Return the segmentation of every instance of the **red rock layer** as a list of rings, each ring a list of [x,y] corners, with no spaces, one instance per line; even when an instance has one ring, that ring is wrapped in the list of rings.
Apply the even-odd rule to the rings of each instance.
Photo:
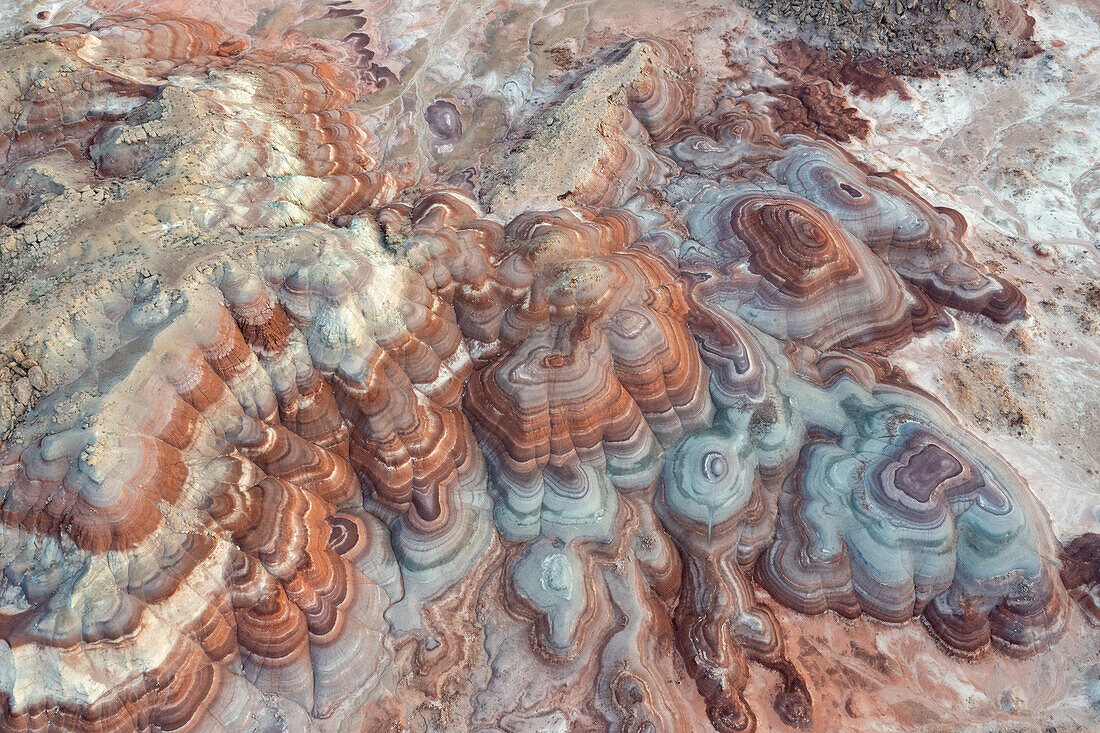
[[[667,444],[706,419],[711,408],[706,388],[708,373],[684,324],[687,306],[673,274],[659,261],[628,248],[637,236],[632,219],[619,215],[580,215],[564,210],[546,214],[522,215],[505,228],[512,247],[500,254],[501,270],[522,276],[529,285],[522,301],[505,310],[499,327],[499,357],[477,371],[468,385],[465,406],[484,444],[497,461],[499,480],[524,491],[535,491],[545,471],[564,477],[581,465],[596,465],[612,474],[630,474],[615,464],[629,465],[658,449],[656,440]]]
[[[729,299],[740,303],[739,314],[755,326],[784,340],[795,340],[821,350],[840,347],[886,352],[910,340],[913,335],[945,322],[940,310],[918,290],[901,281],[866,247],[840,227],[825,212],[804,199],[780,193],[755,193],[750,191],[722,199],[708,215],[718,245],[708,257],[697,262],[715,280],[717,289],[728,293]]]
[[[67,596],[77,612],[62,626],[32,611],[0,618],[6,645],[35,647],[44,660],[82,654],[85,644],[148,660],[142,671],[131,666],[110,667],[90,678],[101,691],[84,704],[67,696],[53,701],[44,690],[5,700],[6,725],[12,729],[124,730],[151,725],[166,730],[231,722],[230,696],[251,694],[240,683],[289,697],[318,717],[326,717],[373,673],[351,663],[352,658],[379,653],[383,593],[354,563],[362,561],[331,523],[357,523],[362,534],[378,533],[382,528],[339,514],[329,500],[360,505],[358,481],[345,460],[287,430],[263,403],[240,403],[264,372],[224,311],[225,330],[214,329],[206,343],[168,358],[162,372],[151,374],[120,408],[107,405],[92,427],[49,436],[16,452],[6,448],[2,461],[3,521],[44,539],[66,536],[94,567],[98,557],[116,557],[128,571],[118,576],[42,589],[41,613]],[[193,526],[189,533],[174,525],[185,515]],[[45,502],[38,513],[26,503]],[[39,516],[32,527],[25,517]]]
[[[771,123],[759,115],[731,109],[706,122],[683,127],[667,149],[677,163],[694,176],[719,177],[721,191],[760,186],[781,195],[790,192],[819,208],[892,270],[924,292],[915,310],[930,311],[927,302],[982,314],[1000,323],[1024,317],[1027,302],[1019,289],[977,263],[967,246],[967,224],[956,210],[932,206],[895,174],[872,172],[835,144],[798,135],[775,136]],[[685,215],[694,237],[709,246],[724,245],[723,222],[712,214],[720,194],[714,191]]]
[[[845,57],[838,59],[831,56],[823,49],[813,48],[800,39],[792,39],[776,45],[783,64],[790,69],[785,73],[793,78],[804,77],[821,80],[833,80],[849,86],[854,92],[872,99],[895,93],[903,100],[910,99],[906,85],[896,73],[886,68],[881,59],[871,58],[860,60]]]
[[[981,314],[1001,323],[1021,318],[1025,315],[1026,299],[1017,288],[980,266],[965,245],[967,227],[964,217],[955,210],[933,206],[915,193],[901,178],[893,174],[870,172],[834,146],[820,141],[792,141],[784,159],[770,167],[777,179],[796,193],[809,199],[832,215],[902,277],[915,284],[937,303]]]
[[[1100,626],[1100,533],[1085,533],[1075,538],[1063,548],[1060,558],[1062,563],[1061,580],[1070,594],[1080,605],[1086,617],[1095,626]]]
[[[430,568],[440,554],[451,555],[470,538],[472,520],[461,496],[478,488],[486,470],[467,421],[458,409],[463,383],[472,366],[449,305],[425,287],[422,278],[403,268],[373,264],[349,242],[336,236],[318,241],[324,260],[315,267],[301,267],[273,285],[290,321],[302,332],[299,337],[310,343],[311,363],[332,390],[332,401],[349,433],[349,461],[362,479],[372,505],[391,522],[396,552],[408,567]]]
[[[695,86],[692,79],[693,71],[686,55],[670,41],[655,40],[635,41],[627,46],[626,51],[638,44],[644,48],[646,59],[641,76],[627,88],[627,98],[630,111],[646,130],[654,142],[660,144],[670,139],[680,126],[688,122],[693,117],[695,98]]]
[[[510,266],[500,267],[498,254],[504,238],[504,230],[501,225],[483,218],[478,205],[462,193],[442,190],[421,196],[413,205],[396,205],[382,210],[379,218],[394,238],[404,238],[409,262],[422,276],[427,287],[453,307],[456,321],[467,344],[475,365],[481,365],[493,357],[500,349],[499,331],[504,311],[511,305],[523,299],[528,283],[527,277]]]
[[[374,171],[374,140],[361,116],[348,107],[360,97],[359,76],[310,51],[291,47],[275,51],[250,49],[249,41],[208,22],[148,15],[136,18],[104,16],[90,26],[68,25],[43,29],[41,44],[18,49],[33,70],[17,80],[17,102],[0,114],[0,172],[19,170],[22,163],[59,149],[67,152],[80,166],[90,161],[97,176],[159,180],[175,171],[188,153],[199,152],[211,203],[208,210],[194,214],[202,225],[267,226],[308,216],[322,220],[379,206],[397,193],[393,179]],[[10,194],[15,200],[0,211],[6,219],[22,220],[53,193],[46,189],[35,197],[33,189]],[[186,125],[178,118],[199,113],[206,113]],[[208,116],[221,118],[212,126]]]
[[[634,80],[622,90],[626,98],[625,106],[610,105],[597,127],[604,151],[584,180],[568,192],[569,199],[578,204],[597,208],[622,206],[639,191],[656,190],[669,180],[675,169],[664,156],[654,152],[655,145],[668,141],[680,127],[691,119],[695,100],[695,87],[691,80],[692,71],[684,54],[672,43],[657,40],[631,41],[615,51],[607,59],[608,64],[627,63],[637,55],[640,68]]]

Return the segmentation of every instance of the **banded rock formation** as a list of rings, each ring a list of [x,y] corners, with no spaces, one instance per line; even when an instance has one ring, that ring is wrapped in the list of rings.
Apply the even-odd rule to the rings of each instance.
[[[582,67],[545,83],[548,104],[482,160],[468,162],[486,177],[470,191],[387,162],[377,133],[393,110],[386,88],[411,82],[376,63],[361,11],[333,2],[274,43],[197,17],[121,15],[52,26],[3,45],[0,96],[4,281],[0,333],[39,361],[40,385],[11,402],[0,453],[0,710],[5,728],[28,730],[507,729],[508,708],[576,707],[578,726],[622,730],[752,730],[768,715],[795,729],[821,728],[814,692],[779,608],[904,624],[919,617],[948,651],[975,659],[995,647],[1022,657],[1049,649],[1096,586],[1088,538],[1060,549],[1045,512],[1018,473],[934,397],[912,386],[887,359],[917,335],[951,328],[954,310],[1004,323],[1027,317],[1023,292],[976,261],[961,214],[928,203],[897,175],[873,171],[831,141],[782,133],[768,110],[718,98],[696,81],[691,49],[669,40],[610,41]],[[424,107],[432,156],[469,133],[460,95]],[[553,703],[520,701],[527,678],[554,691]],[[748,690],[759,672],[778,683],[763,705]],[[339,39],[303,41],[303,27],[339,28]],[[556,156],[576,145],[567,171]],[[31,318],[7,303],[43,309]]]

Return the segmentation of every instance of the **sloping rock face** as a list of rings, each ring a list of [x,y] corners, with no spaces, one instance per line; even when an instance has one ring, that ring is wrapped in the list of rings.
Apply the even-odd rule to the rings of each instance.
[[[649,34],[614,13],[583,23],[571,12],[531,6],[396,6],[345,1],[287,6],[100,2],[40,10],[19,6],[0,50],[0,446],[0,718],[5,730],[531,730],[728,731],[910,728],[929,695],[883,661],[865,679],[820,673],[822,655],[806,643],[828,625],[847,624],[853,640],[902,633],[934,650],[946,677],[973,659],[1023,677],[1037,660],[1061,671],[1080,665],[1095,635],[1095,534],[1062,546],[1046,510],[1011,460],[891,360],[900,349],[954,332],[958,319],[1001,333],[1030,322],[1027,288],[975,254],[967,218],[839,144],[867,125],[836,86],[801,74],[784,45],[753,69],[714,66],[708,38],[748,49],[764,42],[743,11],[683,6],[666,12],[714,25],[712,36],[672,32],[664,15]],[[892,705],[903,689],[911,712],[876,712],[874,696],[888,688]],[[812,94],[792,124],[792,83]],[[524,56],[516,39],[540,39]]]

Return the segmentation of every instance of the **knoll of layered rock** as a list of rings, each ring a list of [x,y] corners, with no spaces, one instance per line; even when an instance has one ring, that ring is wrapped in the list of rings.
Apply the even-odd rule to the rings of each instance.
[[[784,610],[925,625],[948,652],[976,659],[996,647],[1018,657],[1045,652],[1067,629],[1074,604],[1095,596],[1094,537],[1059,546],[1044,510],[1009,462],[888,362],[891,353],[920,335],[950,329],[956,312],[1005,324],[1028,316],[1023,291],[975,260],[962,215],[926,201],[898,175],[873,170],[831,141],[781,132],[775,108],[704,97],[689,47],[667,39],[606,42],[587,64],[543,83],[544,105],[475,161],[468,191],[388,162],[377,130],[419,104],[385,92],[403,79],[376,63],[362,12],[340,1],[287,18],[258,18],[250,34],[182,13],[111,15],[30,32],[0,47],[0,250],[4,271],[0,331],[22,370],[0,404],[0,715],[11,730],[517,729],[522,711],[570,710],[581,729],[749,731],[774,719],[794,729],[821,728],[815,682],[805,671]],[[424,108],[428,156],[470,134],[453,95]],[[274,43],[258,28],[291,27]]]

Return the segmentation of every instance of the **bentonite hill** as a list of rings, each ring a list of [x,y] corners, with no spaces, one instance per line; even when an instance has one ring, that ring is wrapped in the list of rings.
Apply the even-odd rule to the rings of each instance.
[[[1100,7],[1095,0],[577,0],[0,0],[0,731],[693,732],[1096,731],[1100,726]]]

